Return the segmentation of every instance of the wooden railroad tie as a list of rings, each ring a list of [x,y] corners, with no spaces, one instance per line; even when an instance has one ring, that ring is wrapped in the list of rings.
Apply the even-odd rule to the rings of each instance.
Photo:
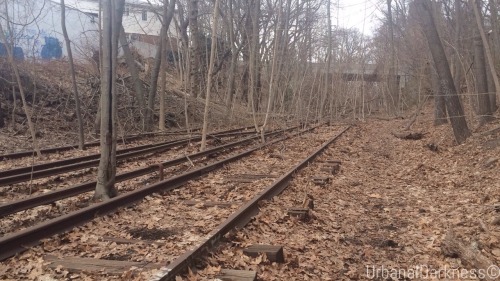
[[[205,207],[214,207],[216,206],[222,208],[227,208],[240,203],[228,202],[224,202],[206,201],[186,200],[183,202],[185,205],[192,206],[199,205]]]
[[[159,246],[166,244],[164,243],[166,242],[149,240],[135,239],[118,238],[116,237],[104,236],[98,239],[103,242],[113,242],[117,244],[145,244],[152,245],[150,244],[161,245]]]
[[[333,175],[337,174],[340,170],[341,161],[339,160],[327,160],[318,162],[322,164],[322,168],[321,166],[320,171],[325,172],[329,174]]]
[[[267,258],[270,262],[282,263],[286,262],[284,260],[283,246],[263,245],[257,244],[249,247],[243,250],[243,253],[248,256],[252,257],[256,257],[260,254],[265,253]]]
[[[313,182],[317,185],[321,186],[325,186],[327,184],[331,182],[331,178],[327,176],[316,176],[312,177]]]
[[[305,194],[305,196],[301,207],[293,207],[289,209],[288,210],[288,214],[289,216],[298,218],[300,220],[304,221],[308,221],[311,217],[310,210],[314,209],[314,200],[313,196],[309,194]]]
[[[252,281],[256,280],[257,274],[257,272],[253,271],[238,270],[222,269],[216,280],[231,281]]]
[[[235,174],[227,177],[225,179],[226,182],[232,182],[247,183],[251,183],[261,179],[273,178],[277,178],[278,176],[270,174]]]
[[[329,174],[334,175],[338,173],[340,169],[340,165],[338,164],[326,164],[328,165],[323,165],[320,169],[320,171],[325,172]]]
[[[335,160],[327,160],[319,161],[319,163],[322,163],[335,164],[341,165],[342,163],[342,161],[341,160],[337,160],[333,159]]]
[[[310,217],[309,208],[298,207],[294,207],[289,209],[288,210],[288,215],[292,217],[298,218],[299,220],[306,221],[310,219]]]
[[[140,269],[140,268],[151,269],[159,268],[161,265],[144,262],[118,261],[119,260],[108,260],[91,258],[69,257],[60,258],[50,255],[44,256],[44,260],[48,262],[47,267],[54,269],[62,267],[72,273],[76,273],[84,271],[89,272],[99,272],[103,271],[108,274],[115,275],[121,275],[132,267]]]

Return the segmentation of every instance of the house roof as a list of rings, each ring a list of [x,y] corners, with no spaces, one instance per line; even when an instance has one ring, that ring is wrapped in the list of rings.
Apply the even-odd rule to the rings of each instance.
[[[87,0],[81,1],[83,0],[65,0],[65,6],[68,8],[78,10],[85,13],[97,13],[99,9],[99,4],[98,0],[97,1]],[[59,5],[60,5],[61,1],[62,0],[50,0],[50,1]]]
[[[65,0],[66,7],[78,10],[87,13],[98,13],[99,9],[99,0]],[[149,0],[149,2],[144,0],[126,0],[126,5],[129,6],[151,10],[156,8],[160,9],[161,7],[158,5],[162,2],[158,0]],[[61,0],[49,0],[55,3],[60,4]]]

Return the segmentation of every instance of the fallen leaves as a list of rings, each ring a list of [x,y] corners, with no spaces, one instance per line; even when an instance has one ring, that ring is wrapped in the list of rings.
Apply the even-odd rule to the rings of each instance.
[[[319,166],[314,164],[300,173],[283,193],[268,204],[263,204],[256,219],[235,235],[239,243],[227,244],[212,258],[206,259],[210,264],[230,268],[244,269],[254,265],[253,261],[242,259],[238,250],[250,244],[259,243],[284,246],[287,263],[279,265],[260,265],[258,275],[263,280],[366,280],[365,265],[384,265],[399,269],[410,268],[416,265],[427,265],[433,268],[443,267],[452,263],[453,259],[445,257],[440,253],[440,244],[447,228],[458,228],[467,236],[479,238],[481,244],[496,261],[500,261],[500,225],[497,211],[489,206],[499,204],[500,192],[500,175],[491,169],[485,169],[484,163],[499,157],[500,149],[490,150],[486,156],[480,144],[483,140],[473,138],[464,145],[454,147],[452,131],[445,127],[433,128],[431,123],[415,124],[416,128],[427,132],[422,140],[401,141],[390,134],[400,121],[383,122],[370,120],[348,132],[324,154],[331,158],[342,160],[341,173],[332,177],[331,181],[323,186],[311,185],[308,181],[316,175]],[[315,219],[308,223],[284,219],[284,210],[296,205],[305,192],[315,197]],[[490,222],[487,227],[488,233],[480,231],[479,219]],[[427,142],[439,145],[439,154],[427,149]],[[318,160],[327,160],[323,155]],[[234,258],[227,258],[230,253]]]
[[[483,139],[471,139],[464,145],[454,147],[451,133],[442,128],[433,128],[431,124],[419,124],[427,133],[422,140],[402,141],[392,136],[393,127],[398,126],[398,119],[387,122],[369,120],[352,129],[341,138],[321,157],[342,160],[342,170],[323,186],[311,184],[311,179],[317,174],[319,165],[312,164],[297,176],[285,191],[271,202],[260,204],[261,213],[243,229],[228,236],[229,242],[206,260],[207,266],[201,270],[189,273],[184,280],[211,280],[224,268],[257,270],[261,280],[366,280],[365,266],[373,264],[404,268],[425,264],[439,267],[458,261],[440,254],[439,247],[446,229],[455,228],[471,239],[477,239],[492,260],[500,261],[500,223],[495,223],[499,215],[494,206],[500,205],[500,175],[492,168],[484,169],[484,159],[500,157],[500,148],[484,152],[480,144]],[[71,232],[61,237],[60,249],[64,254],[83,250],[88,256],[101,257],[104,249],[109,255],[130,252],[131,259],[168,263],[178,254],[202,241],[205,235],[238,207],[221,208],[198,205],[187,206],[177,201],[182,200],[241,203],[253,197],[257,191],[271,183],[274,179],[260,179],[248,184],[236,184],[225,180],[228,175],[252,172],[256,174],[279,174],[289,166],[281,165],[284,161],[268,156],[273,151],[264,149],[254,154],[260,161],[244,159],[201,180],[192,182],[184,189],[149,197],[144,204],[139,204],[106,219],[100,219],[81,228],[79,233]],[[157,246],[97,242],[99,235],[130,238],[129,231],[135,227],[155,228],[159,225],[168,225],[180,234],[164,238],[165,245]],[[253,258],[243,255],[241,249],[256,243],[284,246],[286,263],[282,264],[269,263],[263,255]],[[288,208],[301,205],[305,193],[314,196],[314,218],[306,223],[289,217],[285,214]],[[310,148],[322,142],[319,138],[312,141],[288,142],[282,155],[286,159],[300,159]],[[39,271],[34,265],[36,260],[21,260],[12,263],[15,271],[22,266],[31,265],[25,274]],[[439,145],[439,153],[431,152],[426,146],[427,142]],[[478,224],[479,218],[486,222],[488,233]],[[58,244],[47,244],[54,252]],[[32,251],[27,257],[38,257]],[[83,275],[74,279],[82,280],[87,276]],[[304,151],[299,154],[294,147]]]

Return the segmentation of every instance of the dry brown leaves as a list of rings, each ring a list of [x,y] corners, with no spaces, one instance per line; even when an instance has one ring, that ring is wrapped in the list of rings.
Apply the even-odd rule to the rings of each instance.
[[[367,268],[412,269],[421,266],[436,270],[447,268],[470,269],[460,259],[443,256],[439,245],[449,229],[455,230],[463,240],[479,246],[485,256],[498,264],[500,260],[500,201],[500,179],[497,162],[490,159],[500,159],[500,148],[487,149],[487,140],[500,136],[481,136],[477,134],[462,145],[455,146],[449,125],[433,128],[431,121],[417,121],[412,130],[426,132],[422,140],[402,140],[393,136],[391,132],[406,127],[406,120],[394,120],[390,121],[370,120],[355,126],[333,145],[319,160],[337,159],[342,161],[341,173],[333,177],[331,183],[324,187],[313,185],[311,178],[319,173],[319,164],[314,164],[301,172],[286,191],[271,202],[265,203],[256,219],[235,235],[229,237],[230,243],[223,244],[217,252],[206,260],[209,269],[215,267],[258,271],[259,280],[368,280]],[[286,264],[271,264],[263,260],[245,257],[241,250],[250,244],[268,244],[285,246]],[[298,206],[305,193],[311,194],[315,199],[312,221],[304,222],[287,216],[287,208]],[[216,274],[202,269],[198,274],[198,280],[211,280]],[[429,107],[422,119],[432,120],[432,112]],[[499,126],[498,122],[480,130],[485,131]],[[439,147],[437,152],[430,149],[429,143]]]

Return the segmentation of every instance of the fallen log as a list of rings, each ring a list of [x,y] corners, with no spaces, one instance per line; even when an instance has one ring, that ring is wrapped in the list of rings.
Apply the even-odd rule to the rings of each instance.
[[[479,250],[474,247],[470,246],[466,246],[466,244],[459,239],[453,231],[449,231],[446,235],[442,243],[441,247],[441,251],[445,256],[456,257],[460,258],[463,264],[479,272],[485,272],[484,280],[490,281],[496,280],[495,276],[488,276],[488,269],[496,265],[482,254]]]

